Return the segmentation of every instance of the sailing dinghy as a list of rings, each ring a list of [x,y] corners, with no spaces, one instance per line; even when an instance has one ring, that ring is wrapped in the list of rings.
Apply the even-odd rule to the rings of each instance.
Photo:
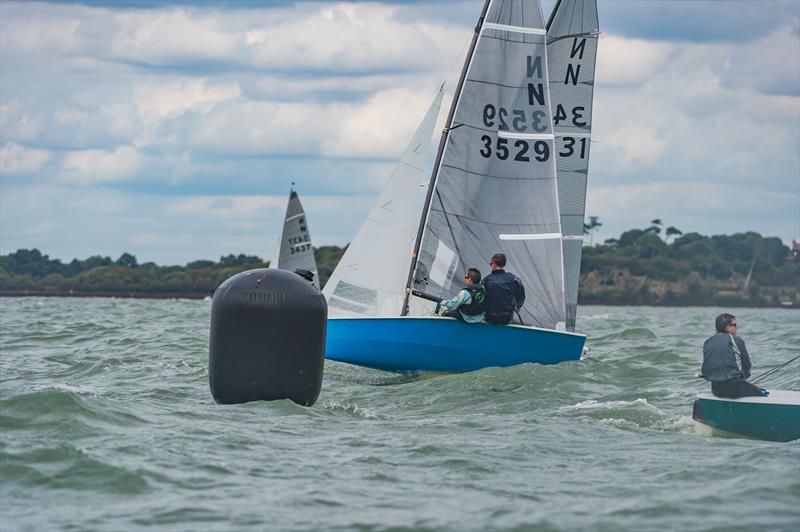
[[[717,397],[710,393],[699,394],[694,404],[693,419],[714,429],[769,441],[785,442],[800,439],[800,391],[771,390],[768,397],[747,397],[735,399]]]
[[[539,0],[487,0],[482,10],[442,136],[412,248],[409,242],[390,252],[380,244],[400,227],[378,222],[372,229],[372,252],[343,257],[324,291],[330,304],[325,357],[334,360],[390,371],[469,371],[487,367],[531,363],[552,364],[581,358],[586,336],[567,331],[562,227],[556,173],[557,148],[553,127],[548,76],[547,36]],[[527,296],[519,317],[523,325],[466,324],[453,319],[429,316],[433,301],[450,298],[463,287],[463,275],[470,266],[488,273],[489,258],[498,251],[507,254],[510,270],[522,278]],[[411,142],[399,166],[421,170],[419,152],[414,155]],[[405,285],[397,278],[396,253],[405,253]],[[400,203],[387,202],[381,197],[369,217],[384,209],[404,209]],[[353,275],[361,260],[372,261],[368,274]],[[413,172],[408,171],[402,183],[413,187]],[[350,247],[360,244],[363,225]],[[425,136],[422,125],[414,137]],[[395,289],[384,289],[389,281]]]
[[[278,257],[276,261],[277,268],[294,272],[299,269],[313,272],[313,285],[319,289],[318,270],[309,233],[307,219],[297,192],[292,189],[289,198],[283,228]]]

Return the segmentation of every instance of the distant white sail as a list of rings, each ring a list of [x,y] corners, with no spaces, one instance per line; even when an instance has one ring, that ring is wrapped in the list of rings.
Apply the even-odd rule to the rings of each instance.
[[[300,269],[311,271],[314,275],[314,285],[319,289],[318,271],[315,259],[306,216],[297,193],[293,189],[290,194],[285,217],[278,259],[276,262],[279,269],[294,271]]]
[[[421,181],[433,131],[444,94],[440,91],[437,95],[379,196],[323,289],[328,302],[330,316],[399,316],[401,308],[410,258],[419,221]]]
[[[596,0],[558,0],[547,26],[547,49],[551,104],[556,138],[557,163],[557,178],[561,224],[564,237],[563,243],[566,313],[566,326],[568,331],[575,331],[580,270],[591,135],[595,66],[599,29]]]

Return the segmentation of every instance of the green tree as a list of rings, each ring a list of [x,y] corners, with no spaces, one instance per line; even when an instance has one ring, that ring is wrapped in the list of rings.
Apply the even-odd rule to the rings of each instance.
[[[589,223],[584,223],[583,230],[583,235],[590,235],[590,240],[589,245],[592,246],[593,242],[593,233],[595,230],[603,225],[599,220],[599,216],[589,216]]]
[[[115,265],[123,267],[132,268],[139,266],[137,260],[135,256],[129,253],[125,252],[115,261]]]
[[[671,236],[679,236],[683,234],[682,231],[673,226],[671,226],[667,228],[665,234],[667,242]]]

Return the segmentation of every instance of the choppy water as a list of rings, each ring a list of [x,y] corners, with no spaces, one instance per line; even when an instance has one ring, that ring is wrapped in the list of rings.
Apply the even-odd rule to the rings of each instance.
[[[584,361],[553,366],[530,365],[460,374],[410,378],[328,362],[320,399],[309,409],[286,401],[217,406],[209,393],[207,367],[210,302],[145,300],[0,298],[0,530],[335,530],[518,530],[746,530],[797,531],[800,527],[800,442],[778,443],[706,435],[696,430],[690,416],[693,395],[706,387],[690,377],[699,368],[699,350],[721,308],[584,307],[579,310],[579,328],[590,335],[591,356]],[[736,309],[741,334],[746,340],[758,375],[797,353],[800,312],[785,310]],[[772,388],[799,389],[800,366],[794,365],[765,384]]]

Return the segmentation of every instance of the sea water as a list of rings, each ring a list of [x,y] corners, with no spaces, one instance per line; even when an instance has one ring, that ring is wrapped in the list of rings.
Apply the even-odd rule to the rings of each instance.
[[[610,531],[720,530],[797,531],[800,527],[800,442],[778,443],[709,434],[696,428],[690,414],[694,396],[709,386],[692,376],[700,367],[702,341],[713,332],[714,317],[726,308],[580,307],[579,331],[589,334],[587,359],[553,366],[526,365],[460,374],[403,376],[327,361],[321,395],[313,408],[282,401],[223,406],[214,403],[208,386],[209,301],[52,298],[4,298],[0,300],[0,530],[111,531],[281,530],[382,531],[587,530]],[[754,376],[797,354],[800,312],[780,309],[733,309],[754,364]],[[764,383],[770,389],[800,389],[800,365],[794,364]]]

